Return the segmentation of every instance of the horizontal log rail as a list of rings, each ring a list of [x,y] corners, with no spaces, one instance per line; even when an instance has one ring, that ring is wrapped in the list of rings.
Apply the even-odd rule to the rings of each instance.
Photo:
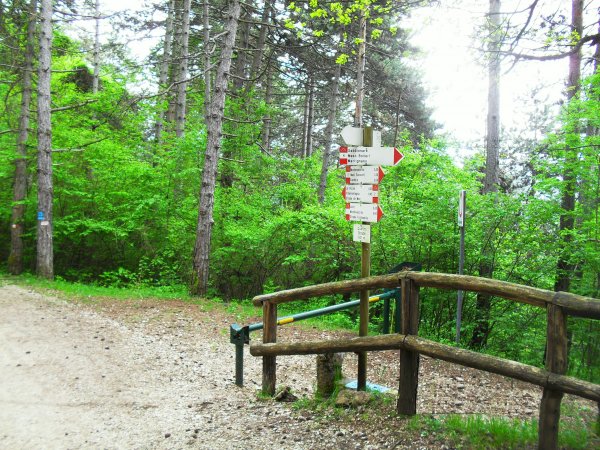
[[[549,304],[561,306],[568,315],[587,318],[600,319],[600,300],[590,298],[564,292],[555,292],[508,282],[472,276],[423,272],[404,271],[393,274],[329,283],[286,290],[254,297],[253,302],[255,306],[260,306],[265,302],[277,304],[323,296],[386,288],[397,288],[403,279],[408,279],[414,281],[418,287],[424,287],[479,292],[539,307],[545,307]]]
[[[270,356],[319,354],[341,352],[377,351],[386,350],[405,350],[417,352],[430,357],[513,378],[546,388],[578,396],[600,402],[600,385],[584,381],[568,376],[556,374],[543,369],[520,363],[514,361],[442,344],[412,335],[395,335],[359,337],[346,339],[307,341],[299,343],[282,343],[254,344],[250,346],[250,353],[254,356]]]
[[[299,288],[291,289],[268,294],[260,295],[253,298],[253,304],[260,307],[264,302],[268,302],[278,304],[290,302],[298,300],[304,300],[320,296],[340,294],[358,292],[362,290],[367,290],[385,288],[396,288],[400,286],[399,272],[395,274],[369,277],[358,279],[327,283]]]

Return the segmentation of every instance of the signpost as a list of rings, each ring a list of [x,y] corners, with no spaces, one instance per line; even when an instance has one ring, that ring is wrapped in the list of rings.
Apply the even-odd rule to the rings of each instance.
[[[379,184],[385,175],[380,165],[396,165],[405,157],[396,147],[381,147],[381,132],[368,128],[346,126],[340,134],[346,145],[340,147],[340,154],[339,163],[346,166],[346,187],[341,191],[346,202],[345,215],[347,221],[362,222],[353,226],[353,240],[361,243],[361,276],[367,278],[370,274],[370,223],[380,222],[383,212],[379,205]],[[359,336],[366,336],[368,332],[369,310],[369,290],[360,291],[360,317]],[[358,352],[358,371],[357,390],[366,390],[367,357],[365,352]],[[360,114],[357,113],[356,125],[361,123]]]

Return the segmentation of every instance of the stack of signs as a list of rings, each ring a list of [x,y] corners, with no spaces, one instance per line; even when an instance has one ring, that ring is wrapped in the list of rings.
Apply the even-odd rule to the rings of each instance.
[[[378,222],[382,218],[383,212],[379,205],[379,184],[384,175],[381,165],[397,165],[405,156],[394,147],[380,147],[380,133],[373,132],[373,147],[363,147],[363,128],[359,128],[347,126],[342,131],[342,138],[347,146],[340,147],[340,165],[346,166],[346,186],[341,193],[346,201],[346,220],[371,223]],[[368,224],[354,224],[354,240],[360,242],[370,242],[370,229]]]

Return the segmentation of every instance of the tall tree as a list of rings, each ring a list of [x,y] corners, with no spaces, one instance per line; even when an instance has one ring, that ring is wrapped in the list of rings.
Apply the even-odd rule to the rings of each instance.
[[[580,142],[577,129],[568,134],[567,146],[563,172],[563,185],[561,205],[562,211],[560,218],[559,231],[561,242],[561,251],[557,264],[557,272],[554,289],[558,291],[568,291],[574,266],[572,260],[572,250],[571,246],[573,239],[572,233],[575,223],[574,215],[575,203],[576,177],[574,171],[578,156],[578,149]],[[583,33],[583,0],[572,0],[572,9],[571,34],[573,42],[577,46],[569,56],[569,70],[566,93],[568,102],[572,101],[578,97],[581,79],[581,65],[582,55],[579,41]]]
[[[207,132],[207,140],[202,177],[198,211],[198,218],[193,258],[193,270],[190,290],[193,295],[201,296],[206,294],[208,286],[210,252],[213,221],[214,199],[218,167],[218,160],[221,147],[225,101],[235,42],[240,11],[240,0],[230,0],[224,30],[225,34],[221,48],[220,60],[218,65],[214,83],[214,87],[210,102],[209,114],[206,118]]]
[[[502,35],[500,19],[500,0],[490,0],[489,4],[488,21],[489,38],[488,51],[489,56],[488,69],[488,108],[486,126],[486,157],[485,174],[482,195],[496,193],[498,189],[498,180],[500,129],[500,50]],[[491,295],[478,293],[476,303],[476,320],[472,337],[469,343],[470,347],[477,348],[485,345],[490,329],[489,325],[491,304]],[[495,223],[490,223],[484,240],[479,263],[479,276],[491,278],[494,272],[494,247]]]
[[[92,91],[94,94],[98,92],[99,84],[100,60],[100,0],[95,0],[94,5],[95,36],[94,37],[93,62],[93,80]]]
[[[330,161],[331,152],[331,148],[333,140],[333,133],[337,111],[337,106],[339,91],[339,83],[341,75],[341,64],[336,64],[333,78],[331,86],[330,101],[328,102],[329,106],[328,120],[325,130],[325,135],[323,153],[323,158],[318,193],[318,200],[321,205],[324,202],[327,179],[327,175]]]
[[[169,79],[169,75],[172,59],[173,38],[174,24],[174,18],[175,0],[168,0],[167,5],[167,16],[165,22],[165,34],[163,40],[163,46],[161,59],[159,62],[159,89],[162,90],[167,88]],[[161,106],[158,111],[158,115],[155,126],[155,141],[160,144],[162,140],[162,134],[164,127],[164,123],[166,119],[166,113]],[[168,97],[168,92],[164,94]]]
[[[41,0],[40,21],[39,65],[38,76],[38,106],[37,110],[38,124],[38,214],[37,237],[37,274],[42,277],[50,279],[54,278],[53,253],[53,191],[52,168],[52,138],[51,115],[51,70],[52,30],[52,0]]]
[[[32,94],[32,79],[34,52],[34,45],[36,21],[37,0],[30,0],[24,58],[24,65],[22,73],[22,93],[20,111],[19,128],[17,138],[17,157],[15,161],[15,169],[13,191],[13,202],[11,224],[11,248],[8,263],[8,269],[11,274],[19,275],[23,270],[23,239],[25,207],[24,203],[27,193],[27,143],[29,135],[30,109]]]
[[[179,61],[177,79],[177,86],[176,105],[175,118],[176,124],[175,128],[177,137],[182,137],[184,133],[186,114],[186,104],[187,94],[188,72],[189,48],[190,20],[190,16],[191,0],[182,0],[181,20],[178,46],[179,48]]]

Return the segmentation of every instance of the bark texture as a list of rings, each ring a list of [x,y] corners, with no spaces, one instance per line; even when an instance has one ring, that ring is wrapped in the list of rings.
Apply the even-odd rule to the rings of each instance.
[[[240,4],[238,0],[232,0],[229,4],[229,9],[225,27],[226,35],[222,44],[221,56],[217,71],[209,109],[209,115],[206,119],[207,125],[207,145],[205,154],[199,202],[199,210],[193,259],[193,271],[190,289],[192,294],[200,296],[205,295],[208,287],[210,245],[213,222],[214,196],[218,167],[218,160],[221,147],[223,120],[226,94],[240,11]]]
[[[323,151],[323,157],[318,194],[318,201],[321,205],[325,199],[325,194],[328,170],[330,162],[331,153],[331,149],[333,141],[333,133],[337,111],[337,102],[339,94],[339,80],[341,76],[341,64],[336,64],[334,76],[332,81],[331,94],[329,102],[329,106],[328,121],[325,130],[325,141]]]
[[[176,120],[176,137],[183,138],[186,118],[186,106],[189,52],[190,16],[191,0],[183,0],[182,4],[181,29],[179,40],[180,58],[178,67],[177,84],[176,110],[175,114]]]
[[[165,89],[167,86],[169,78],[169,71],[171,64],[173,42],[174,16],[174,0],[169,0],[167,8],[167,16],[165,26],[165,34],[163,42],[163,52],[159,67],[159,89]],[[155,141],[160,144],[162,141],[162,135],[164,128],[164,124],[166,117],[166,112],[160,107],[158,114],[157,121],[155,125]]]
[[[561,251],[557,264],[557,273],[554,287],[556,291],[568,291],[570,287],[571,276],[574,270],[574,265],[571,259],[572,232],[575,224],[574,220],[576,179],[573,169],[577,161],[577,150],[572,148],[580,145],[579,139],[574,137],[575,141],[567,141],[566,155],[564,163],[563,176],[563,189],[561,202],[562,212],[559,225],[559,233],[561,237]],[[569,70],[566,95],[569,102],[577,97],[580,89],[581,73],[581,62],[582,58],[581,47],[569,56]],[[583,0],[572,0],[572,32],[582,37],[583,29]],[[572,137],[576,134],[573,129]]]
[[[94,94],[98,92],[99,86],[100,55],[100,4],[99,0],[95,0],[94,9],[95,30],[95,34],[93,56],[93,70],[92,91]]]
[[[15,160],[15,168],[13,190],[13,202],[11,221],[11,247],[8,262],[9,273],[16,275],[23,273],[23,239],[25,207],[23,203],[27,195],[27,141],[29,136],[30,108],[32,93],[32,80],[36,18],[37,0],[30,1],[24,67],[22,78],[22,93],[20,109],[19,130],[17,137],[17,156]]]
[[[500,49],[502,37],[500,19],[500,0],[490,0],[488,21],[489,25],[489,41],[488,49],[490,57],[488,69],[488,108],[486,126],[486,160],[484,184],[482,194],[496,193],[498,189],[498,182],[500,131]],[[481,293],[477,295],[476,306],[475,325],[469,346],[473,348],[480,348],[485,346],[490,330],[490,324],[491,296]],[[493,277],[494,269],[494,249],[495,225],[492,223],[487,231],[480,257],[479,270],[479,276],[489,278]]]
[[[51,117],[51,101],[50,84],[51,78],[52,16],[52,0],[42,0],[40,15],[40,40],[38,82],[38,168],[38,215],[37,238],[37,262],[36,266],[38,276],[50,279],[54,278],[53,259],[53,191],[52,168],[52,140]]]

